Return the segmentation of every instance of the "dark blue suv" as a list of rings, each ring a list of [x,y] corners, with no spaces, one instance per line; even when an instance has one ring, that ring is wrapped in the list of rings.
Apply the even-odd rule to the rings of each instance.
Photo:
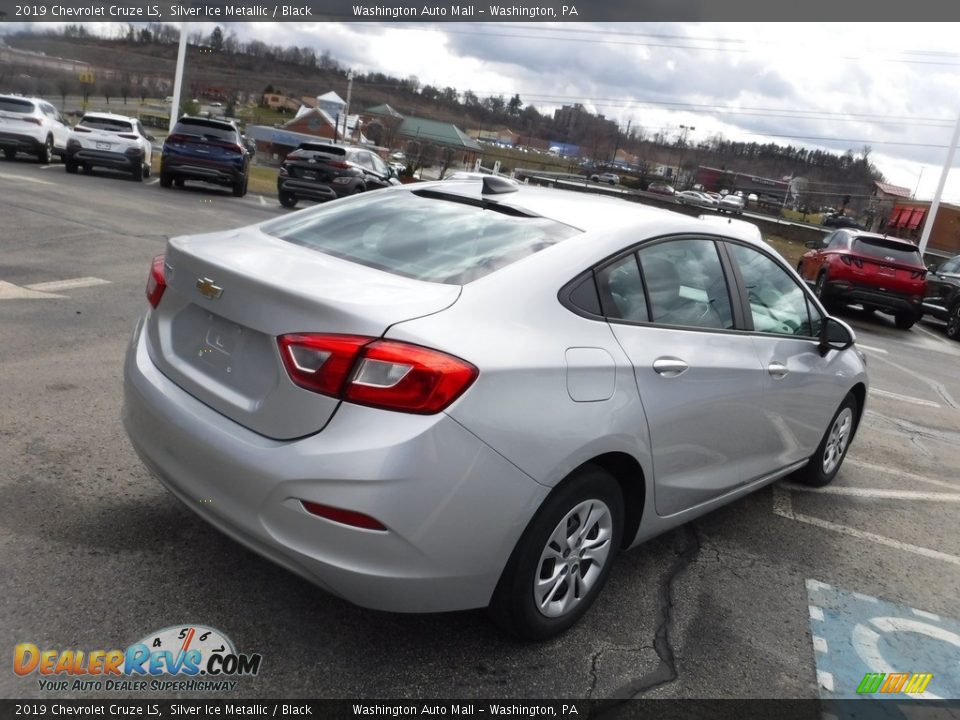
[[[167,189],[174,184],[181,188],[186,180],[196,180],[231,187],[234,196],[241,197],[246,194],[248,185],[250,154],[244,144],[241,133],[233,122],[188,116],[184,116],[179,119],[163,145],[160,172],[160,184]]]

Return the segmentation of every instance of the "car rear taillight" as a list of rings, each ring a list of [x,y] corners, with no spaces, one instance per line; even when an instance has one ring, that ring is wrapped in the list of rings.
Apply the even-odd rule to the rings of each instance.
[[[244,147],[240,145],[236,144],[226,144],[222,146],[230,152],[236,153],[242,155],[245,151]]]
[[[74,132],[86,133],[90,133],[92,131],[89,129],[81,126],[77,126],[73,128]]]
[[[917,270],[911,271],[911,279],[920,279],[925,278],[927,272],[924,268],[924,270]]]
[[[184,136],[179,134],[171,134],[166,138],[166,142],[175,143],[183,143],[188,139]]]
[[[298,159],[296,153],[293,153],[289,154],[285,157],[284,162],[288,162],[297,160]]]
[[[456,357],[424,347],[405,343],[359,336],[297,334],[278,337],[283,362],[292,381],[303,388],[356,403],[385,409],[421,414],[434,414],[446,408],[470,386],[479,374],[476,367]]]
[[[33,124],[40,125],[43,123],[40,119],[32,117],[25,117],[21,118],[18,118],[25,122]]]
[[[369,530],[385,531],[388,529],[381,522],[370,516],[354,511],[309,501],[301,500],[302,507],[310,513],[342,524]]]
[[[125,139],[137,140],[138,136],[134,134],[119,133],[118,136]]]
[[[286,165],[285,164],[280,166],[278,173],[281,176],[289,176],[289,171]]]
[[[299,386],[317,393],[340,398],[343,386],[354,364],[360,349],[371,342],[372,338],[361,336],[335,335],[292,334],[278,337],[283,362],[292,381]]]
[[[351,167],[347,162],[341,161],[331,160],[324,163],[330,167],[340,169],[347,169]]]
[[[146,288],[146,298],[153,309],[157,307],[167,286],[165,276],[165,255],[158,255],[153,259],[148,277]]]
[[[863,263],[861,259],[856,257],[851,257],[847,255],[841,255],[840,259],[845,265],[849,266],[852,264],[859,268],[863,268]]]

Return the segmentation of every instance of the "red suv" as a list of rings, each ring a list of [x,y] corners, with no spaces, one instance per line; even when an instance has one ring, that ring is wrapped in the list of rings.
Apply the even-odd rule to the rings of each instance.
[[[926,290],[926,270],[917,247],[910,241],[852,229],[840,229],[825,238],[823,242],[811,241],[805,244],[812,250],[802,257],[797,269],[799,274],[809,283],[813,283],[816,294],[825,305],[860,304],[867,311],[880,311],[894,315],[897,328],[908,329],[922,316],[922,304]]]

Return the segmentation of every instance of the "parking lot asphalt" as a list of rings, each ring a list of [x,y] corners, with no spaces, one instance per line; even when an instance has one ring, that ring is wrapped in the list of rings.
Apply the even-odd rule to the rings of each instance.
[[[941,323],[925,322],[901,332],[887,316],[845,311],[867,360],[872,386],[862,426],[839,476],[824,492],[778,483],[620,556],[599,602],[576,628],[543,645],[518,643],[502,635],[480,611],[437,615],[395,615],[354,608],[244,549],[193,515],[151,478],[130,447],[119,422],[122,358],[134,321],[142,313],[148,265],[170,236],[236,227],[285,213],[273,197],[234,198],[218,189],[164,190],[154,183],[137,184],[108,173],[67,176],[62,166],[0,161],[0,517],[0,619],[0,648],[9,658],[16,643],[31,642],[43,648],[120,649],[161,628],[193,622],[223,630],[242,652],[263,654],[260,674],[242,680],[224,697],[417,698],[839,697],[856,693],[848,678],[884,663],[897,672],[932,672],[931,692],[955,693],[958,653],[946,624],[960,617],[960,522],[960,344],[945,340]],[[871,608],[889,605],[914,618],[924,628],[878,630],[870,648],[862,643]],[[0,670],[0,697],[83,697],[85,693],[41,691],[35,674],[21,679],[6,667]],[[821,607],[845,592],[863,600],[845,614]],[[150,695],[196,697],[192,691]],[[142,697],[121,690],[110,697]]]

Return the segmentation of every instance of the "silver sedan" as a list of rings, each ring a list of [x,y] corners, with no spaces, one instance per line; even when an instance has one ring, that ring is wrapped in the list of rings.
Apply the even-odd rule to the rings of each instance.
[[[524,638],[543,639],[571,627],[596,599],[617,553],[786,476],[820,486],[835,478],[864,410],[868,379],[850,327],[831,317],[782,258],[750,233],[622,200],[487,179],[400,187],[332,202],[251,227],[173,239],[149,269],[146,312],[134,331],[125,365],[124,424],[135,449],[163,484],[197,514],[242,544],[355,604],[389,611],[422,612],[488,607],[501,626]]]

